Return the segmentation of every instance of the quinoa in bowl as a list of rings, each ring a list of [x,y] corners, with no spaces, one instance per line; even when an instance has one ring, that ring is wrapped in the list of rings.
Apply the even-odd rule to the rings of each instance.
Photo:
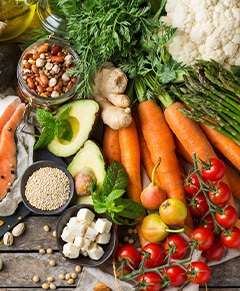
[[[51,215],[62,213],[67,207],[71,201],[74,194],[74,182],[72,177],[65,167],[55,162],[51,161],[39,161],[32,164],[25,172],[21,180],[21,194],[23,202],[28,209],[36,214]]]

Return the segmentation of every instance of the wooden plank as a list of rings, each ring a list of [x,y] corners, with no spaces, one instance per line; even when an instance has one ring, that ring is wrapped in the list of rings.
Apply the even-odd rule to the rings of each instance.
[[[42,284],[46,282],[48,277],[51,276],[55,279],[53,283],[58,287],[76,287],[78,279],[76,279],[74,284],[70,285],[66,280],[59,279],[59,274],[70,274],[75,273],[75,265],[63,259],[60,253],[46,254],[42,255],[38,253],[1,253],[0,257],[2,260],[4,265],[1,271],[0,276],[1,276],[0,283],[0,290],[5,287],[18,288],[22,289],[23,288],[41,288]],[[32,280],[35,275],[40,276],[40,280],[37,284]],[[56,262],[56,266],[50,266],[49,261],[53,260]]]
[[[33,216],[29,216],[22,221],[26,224],[26,229],[22,236],[14,238],[14,243],[12,246],[8,247],[4,245],[0,245],[0,251],[17,251],[21,250],[21,251],[25,250],[29,251],[30,250],[38,250],[41,248],[47,249],[48,248],[52,248],[53,250],[57,250],[56,238],[53,235],[53,231],[55,230],[58,218],[57,216],[53,216],[47,217],[48,216],[41,217]],[[51,231],[47,232],[42,228],[46,225],[50,226]]]

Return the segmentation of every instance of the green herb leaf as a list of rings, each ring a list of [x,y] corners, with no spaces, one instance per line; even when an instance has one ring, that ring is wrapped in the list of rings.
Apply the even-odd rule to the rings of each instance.
[[[53,139],[54,137],[54,131],[49,128],[45,127],[42,131],[40,136],[35,144],[33,148],[35,150],[39,148],[47,146]]]
[[[106,203],[109,204],[113,201],[121,197],[122,197],[125,192],[125,190],[121,189],[115,189],[117,190],[113,190],[106,198]]]
[[[124,207],[122,211],[117,214],[125,218],[134,219],[144,215],[146,212],[143,206],[139,203],[130,199],[121,199],[121,198],[115,201],[115,203],[116,207],[118,205],[124,205]]]
[[[36,117],[38,122],[39,122],[42,127],[43,125],[43,127],[48,125],[49,127],[49,124],[54,124],[54,126],[50,126],[50,128],[53,127],[55,127],[55,123],[56,123],[53,115],[49,112],[43,109],[39,108],[37,108],[36,113]]]
[[[109,166],[107,169],[107,170],[103,184],[102,191],[103,195],[108,196],[113,190],[118,189],[126,189],[126,188],[128,184],[128,179],[127,174],[123,165],[117,161],[113,161]]]

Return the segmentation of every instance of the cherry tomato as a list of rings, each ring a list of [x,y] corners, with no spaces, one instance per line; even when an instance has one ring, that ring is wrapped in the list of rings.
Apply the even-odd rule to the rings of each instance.
[[[169,256],[173,259],[180,259],[184,258],[187,253],[188,249],[188,243],[182,236],[173,234],[174,235],[169,235],[164,242],[164,249],[167,255],[171,255]]]
[[[210,200],[214,203],[218,205],[223,206],[227,204],[231,197],[231,190],[229,186],[225,183],[220,181],[219,183],[215,184],[216,188],[216,191],[211,191],[208,193]]]
[[[144,256],[144,253],[148,253],[149,258],[144,261],[144,266],[147,268],[154,268],[159,266],[163,264],[165,257],[165,255],[164,250],[162,246],[156,243],[147,243],[142,249],[143,251],[142,260]]]
[[[209,206],[205,196],[203,193],[198,193],[191,201],[189,206],[190,212],[191,212],[193,216],[197,217],[201,217],[205,215],[208,211],[209,210]]]
[[[193,262],[187,266],[187,271],[188,269],[189,273],[187,273],[187,277],[188,277],[190,282],[192,282],[196,284],[204,284],[210,279],[211,273],[209,266],[205,263],[200,261],[197,261]]]
[[[208,180],[214,181],[218,181],[223,178],[226,172],[226,169],[224,164],[220,159],[216,158],[210,158],[209,161],[209,165],[202,169],[201,173],[204,178]]]
[[[214,260],[218,260],[223,256],[225,249],[223,245],[220,240],[215,240],[211,246],[210,247],[210,248],[202,252],[202,256],[208,260],[210,261]]]
[[[228,228],[232,226],[237,222],[238,218],[238,213],[234,207],[230,205],[227,206],[227,207],[223,209],[223,213],[220,213],[216,212],[215,216],[218,224],[223,227]]]
[[[197,193],[199,191],[200,187],[200,183],[197,175],[194,173],[195,174],[191,174],[185,178],[184,183],[184,189],[188,194],[193,195]]]
[[[165,268],[163,271],[163,276],[168,278],[170,283],[170,286],[180,286],[187,278],[186,272],[185,271],[182,267],[178,266],[172,266]]]
[[[154,272],[145,272],[138,277],[138,282],[140,283],[137,290],[140,291],[157,291],[161,290],[162,284],[162,279],[160,275],[158,273]]]
[[[132,245],[127,244],[122,246],[117,250],[116,257],[119,262],[122,259],[128,259],[128,262],[130,266],[134,269],[137,268],[141,261],[141,255],[137,248],[136,247]]]
[[[192,232],[191,236],[191,240],[193,241],[197,241],[198,243],[197,247],[196,248],[203,251],[209,248],[210,248],[213,243],[214,239],[214,237],[213,233],[209,229],[202,227],[198,227]]]
[[[213,215],[208,215],[202,219],[201,222],[203,227],[208,229],[212,231],[212,233],[215,229],[215,225],[214,220],[212,216]]]
[[[222,232],[221,237],[221,241],[225,247],[230,248],[236,248],[240,247],[240,229],[237,227],[233,226],[233,227],[229,229],[224,232]]]

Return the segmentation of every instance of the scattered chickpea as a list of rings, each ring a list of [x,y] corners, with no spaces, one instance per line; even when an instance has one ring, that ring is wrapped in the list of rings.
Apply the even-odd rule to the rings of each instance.
[[[65,279],[68,280],[71,278],[71,274],[67,273],[65,276]]]
[[[128,231],[129,234],[133,234],[134,233],[134,229],[133,228],[129,228]]]
[[[52,260],[49,262],[50,266],[55,266],[56,264],[57,263],[53,260]]]
[[[124,242],[128,242],[129,241],[129,237],[128,236],[124,236],[124,239],[123,237]]]
[[[82,269],[80,265],[76,265],[75,270],[77,273],[81,272]]]
[[[59,274],[59,279],[64,280],[65,279],[65,275],[63,274]]]
[[[55,237],[56,239],[56,230],[54,230],[52,234],[54,238]]]
[[[48,248],[46,252],[49,254],[52,254],[53,252],[54,251],[50,248]]]
[[[135,243],[134,239],[130,238],[128,241],[128,245],[129,244],[133,245]]]
[[[71,276],[72,279],[76,279],[77,278],[77,274],[76,273],[72,273]]]
[[[44,228],[43,228],[45,232],[49,232],[51,230],[50,226],[46,225],[45,224]]]
[[[71,277],[68,281],[68,285],[69,284],[71,285],[75,283],[75,280],[72,278]]]
[[[45,250],[42,248],[40,249],[39,250],[40,255],[41,254],[45,254]]]
[[[52,283],[50,285],[50,289],[53,290],[57,289],[56,285]]]
[[[46,290],[50,288],[49,284],[47,283],[43,283],[42,285],[42,289]]]
[[[134,231],[134,234],[137,234],[137,229],[135,227]]]
[[[55,279],[51,276],[50,275],[47,279],[48,282],[53,282],[54,280]]]
[[[36,275],[33,277],[33,282],[35,282],[36,283],[40,281],[40,277]]]

